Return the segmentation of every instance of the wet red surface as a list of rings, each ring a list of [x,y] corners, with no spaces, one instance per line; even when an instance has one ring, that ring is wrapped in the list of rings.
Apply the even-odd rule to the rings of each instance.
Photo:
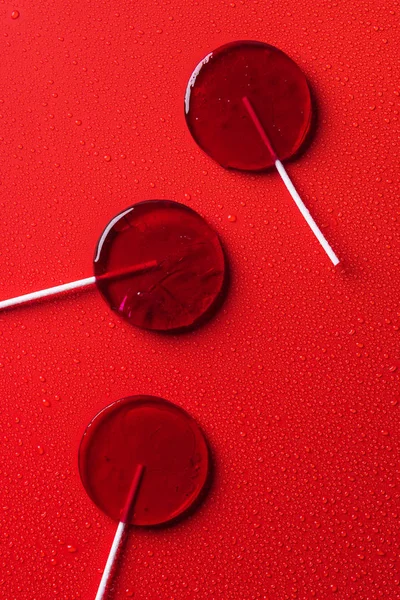
[[[190,78],[185,99],[185,109],[188,126],[195,140],[204,151],[224,167],[255,171],[266,169],[274,164],[276,157],[263,142],[242,99],[247,98],[251,103],[265,131],[278,158],[284,160],[291,157],[299,150],[310,128],[312,115],[310,91],[305,76],[301,70],[288,56],[278,49],[265,43],[244,41],[231,43],[214,50],[201,61]]]
[[[98,287],[111,308],[130,323],[143,328],[163,331],[190,327],[197,323],[213,305],[221,292],[224,280],[225,264],[222,248],[216,234],[198,214],[181,204],[167,201],[151,201],[140,203],[124,211],[112,220],[100,238],[95,257],[94,268]]]
[[[115,532],[116,524],[92,503],[81,483],[77,461],[80,439],[92,417],[116,399],[144,393],[165,398],[187,411],[206,433],[215,463],[213,486],[198,510],[172,527],[132,529],[113,591],[115,600],[231,600],[400,599],[399,468],[400,435],[399,354],[400,311],[398,139],[399,115],[398,7],[379,2],[308,0],[205,2],[45,2],[19,0],[18,5],[2,4],[0,47],[4,83],[0,92],[1,252],[0,299],[92,275],[94,250],[102,231],[115,215],[146,198],[170,199],[190,205],[218,233],[228,257],[232,280],[223,306],[205,325],[187,333],[163,335],[135,328],[111,311],[95,288],[0,314],[1,465],[0,470],[0,600],[92,600]],[[341,270],[332,268],[274,171],[263,175],[223,169],[197,146],[187,128],[182,103],[189,75],[208,51],[240,38],[260,40],[280,48],[300,66],[313,90],[318,116],[313,142],[298,159],[284,164],[315,219],[342,260]]]
[[[137,396],[113,403],[98,414],[91,422],[83,437],[80,447],[79,462],[82,481],[91,499],[110,517],[119,522],[127,499],[129,490],[138,465],[143,465],[145,469],[136,499],[131,523],[137,525],[158,525],[172,521],[189,509],[198,498],[207,480],[209,459],[207,446],[202,433],[193,419],[181,409],[169,402],[155,397]]]

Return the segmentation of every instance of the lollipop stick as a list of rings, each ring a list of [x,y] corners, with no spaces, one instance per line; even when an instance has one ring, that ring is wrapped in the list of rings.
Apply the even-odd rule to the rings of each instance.
[[[156,267],[159,265],[158,261],[154,260],[148,262],[123,269],[95,277],[94,276],[68,283],[41,290],[16,297],[6,300],[0,302],[0,310],[32,301],[81,288],[87,287],[93,285],[97,280],[110,279],[114,278],[116,279],[127,275],[146,271]]]
[[[294,186],[286,170],[281,161],[278,158],[275,162],[276,168],[292,198],[296,204],[312,231],[331,261],[335,267],[338,265],[340,261],[325,237],[314,220],[301,198]]]
[[[80,288],[87,287],[95,283],[96,279],[94,276],[80,280],[56,286],[16,297],[6,300],[0,302],[0,310],[46,297],[56,295],[65,292]]]
[[[245,95],[242,100],[261,138],[268,149],[274,161],[277,170],[292,198],[314,234],[330,259],[335,267],[340,262],[339,259],[324,236],[308,210],[294,186],[287,172],[282,163],[279,159],[264,128],[259,119],[249,99]]]
[[[121,514],[121,520],[118,525],[105,567],[95,599],[96,600],[102,600],[106,597],[107,589],[113,574],[115,564],[123,545],[124,535],[129,526],[129,522],[130,518],[141,482],[144,470],[144,466],[139,464],[136,469],[128,494],[126,502]]]

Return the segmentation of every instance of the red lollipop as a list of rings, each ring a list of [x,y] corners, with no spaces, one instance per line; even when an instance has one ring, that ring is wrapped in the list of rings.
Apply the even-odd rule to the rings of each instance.
[[[281,161],[291,158],[299,151],[309,133],[312,117],[311,95],[306,78],[296,63],[280,50],[268,44],[252,41],[240,41],[225,45],[207,55],[196,67],[189,80],[185,97],[185,112],[187,124],[194,139],[206,153],[224,167],[250,171],[259,171],[275,166],[302,214],[334,265],[338,264],[339,260],[308,211],[292,183]]]
[[[133,396],[116,402],[101,411],[90,423],[82,439],[79,451],[79,468],[83,484],[89,496],[101,510],[119,523],[96,599],[100,600],[106,591],[110,575],[128,525],[151,526],[165,524],[174,520],[188,511],[198,501],[208,479],[209,455],[204,435],[194,420],[182,409],[163,399],[147,396]]]
[[[95,284],[110,307],[122,317],[135,326],[159,331],[176,330],[193,326],[207,314],[220,294],[223,286],[225,270],[224,255],[217,235],[199,214],[182,204],[165,200],[153,200],[135,204],[112,219],[100,237],[94,260],[95,276],[0,302],[0,309],[17,305],[44,297]]]

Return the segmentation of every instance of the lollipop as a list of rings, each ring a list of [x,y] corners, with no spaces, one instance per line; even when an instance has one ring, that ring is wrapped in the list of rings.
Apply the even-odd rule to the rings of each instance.
[[[94,276],[0,302],[1,309],[95,284],[103,297],[111,308],[130,323],[141,328],[161,331],[174,330],[190,327],[197,323],[213,306],[223,287],[225,268],[224,255],[217,235],[195,211],[181,204],[164,200],[154,200],[138,203],[122,212],[112,219],[100,237],[94,259]]]
[[[223,167],[249,171],[261,171],[275,166],[290,194],[315,235],[334,265],[338,264],[339,260],[315,222],[298,194],[281,161],[289,159],[299,151],[307,137],[312,122],[312,108],[310,91],[305,76],[295,62],[280,50],[264,43],[251,41],[241,41],[225,45],[210,53],[197,65],[188,82],[185,98],[185,115],[190,132],[200,147]]]
[[[209,452],[204,436],[196,422],[182,409],[163,399],[149,396],[132,396],[113,403],[96,415],[85,431],[79,448],[79,468],[82,482],[90,498],[104,513],[119,523],[95,600],[102,600],[105,596],[115,563],[120,551],[129,525],[149,527],[168,524],[188,512],[200,499],[208,479],[209,469]]]

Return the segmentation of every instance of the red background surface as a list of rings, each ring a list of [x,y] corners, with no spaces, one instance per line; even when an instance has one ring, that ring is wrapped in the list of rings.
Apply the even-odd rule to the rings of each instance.
[[[116,526],[96,509],[83,490],[77,470],[77,448],[83,430],[94,414],[114,399],[133,394],[158,394],[187,409],[207,432],[215,458],[214,486],[198,513],[170,529],[132,531],[115,588],[114,598],[231,600],[307,598],[400,598],[399,549],[399,265],[398,112],[399,106],[398,3],[317,0],[241,1],[62,2],[17,0],[0,4],[2,84],[0,97],[1,185],[0,298],[90,275],[95,241],[111,217],[136,201],[153,197],[182,201],[201,213],[220,233],[232,267],[232,284],[224,307],[208,325],[188,335],[168,337],[135,330],[113,316],[95,290],[1,314],[0,343],[2,458],[0,466],[0,597],[6,600],[93,599]],[[240,38],[257,39],[279,46],[303,67],[318,101],[318,130],[306,154],[287,168],[344,265],[335,271],[307,228],[275,173],[257,176],[224,171],[200,152],[186,129],[183,112],[183,92],[192,69],[205,54],[221,44]]]

